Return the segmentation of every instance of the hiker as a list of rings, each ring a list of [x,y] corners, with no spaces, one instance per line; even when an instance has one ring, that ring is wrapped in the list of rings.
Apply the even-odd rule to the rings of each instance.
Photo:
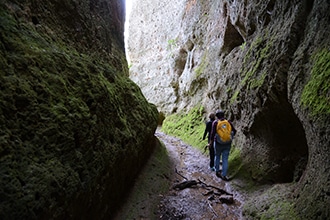
[[[206,122],[205,130],[203,136],[203,140],[205,140],[207,134],[208,140],[207,145],[208,146],[204,147],[209,149],[210,162],[209,165],[211,170],[214,171],[215,171],[214,162],[215,154],[213,144],[210,145],[212,125],[215,119],[215,115],[214,113],[210,113],[209,116],[209,121]]]
[[[217,110],[215,116],[216,114],[217,120],[213,121],[211,135],[209,144],[214,146],[215,154],[215,166],[216,176],[221,178],[222,180],[227,181],[229,180],[227,176],[228,166],[228,159],[231,147],[231,142],[233,138],[236,133],[236,130],[231,122],[226,119],[225,120],[224,111],[220,110]],[[222,171],[219,169],[220,163],[220,156],[222,160]],[[222,128],[221,127],[226,129],[224,130],[220,129]],[[228,135],[223,135],[226,133]],[[220,130],[221,130],[223,131],[221,133]]]

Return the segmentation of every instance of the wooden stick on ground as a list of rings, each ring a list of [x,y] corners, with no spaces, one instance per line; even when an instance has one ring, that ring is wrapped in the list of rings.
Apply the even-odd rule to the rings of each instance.
[[[189,188],[193,186],[195,186],[199,183],[195,180],[187,180],[189,181],[185,181],[181,183],[177,184],[173,186],[173,189],[177,189],[181,190],[187,188]]]
[[[218,217],[217,213],[215,211],[209,201],[207,201],[209,206],[211,210],[214,214],[217,218]]]
[[[187,178],[180,174],[177,170],[177,168],[175,168],[175,172],[180,176],[185,179],[188,180]]]
[[[212,185],[209,185],[203,182],[199,179],[198,178],[198,183],[199,183],[205,186],[205,187],[209,187],[217,190],[222,194],[230,195],[233,196],[233,194],[229,193],[228,192],[224,190],[219,188]]]

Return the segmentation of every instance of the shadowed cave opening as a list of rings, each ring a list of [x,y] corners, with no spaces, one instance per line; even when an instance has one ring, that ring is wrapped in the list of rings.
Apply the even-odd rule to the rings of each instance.
[[[304,130],[301,123],[290,104],[286,101],[279,103],[273,103],[258,113],[251,128],[251,133],[259,143],[256,152],[261,154],[263,158],[261,163],[266,169],[265,175],[262,177],[262,181],[277,183],[285,183],[299,180],[306,168],[308,157],[308,147]]]

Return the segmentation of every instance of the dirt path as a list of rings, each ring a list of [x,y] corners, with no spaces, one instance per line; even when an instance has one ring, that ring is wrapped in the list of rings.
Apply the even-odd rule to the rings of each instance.
[[[155,134],[165,145],[171,162],[171,174],[160,181],[170,181],[171,186],[181,183],[187,180],[196,180],[223,190],[233,195],[232,197],[234,200],[233,204],[228,204],[220,202],[220,196],[215,188],[206,187],[202,184],[198,184],[192,187],[186,188],[182,190],[178,190],[171,188],[169,192],[164,195],[157,194],[157,189],[153,189],[155,183],[159,185],[159,180],[155,180],[155,174],[151,177],[146,176],[152,171],[147,167],[155,167],[158,162],[153,162],[149,163],[138,179],[132,193],[140,195],[136,196],[130,196],[135,198],[130,198],[127,203],[120,212],[116,220],[126,219],[151,219],[176,220],[183,219],[187,220],[214,219],[226,219],[231,220],[242,219],[241,214],[243,200],[243,196],[233,190],[231,186],[235,180],[229,182],[225,182],[216,176],[214,171],[209,170],[209,165],[208,153],[203,154],[198,150],[186,144],[179,139],[165,134],[157,130]],[[158,211],[153,211],[152,218],[150,213],[155,207]],[[141,191],[140,186],[145,186]],[[150,182],[154,182],[154,184],[148,185]],[[156,200],[158,204],[150,204],[155,202]]]
[[[165,145],[169,153],[169,155],[175,165],[176,169],[179,174],[172,176],[175,178],[172,179],[173,185],[186,181],[181,175],[189,180],[200,180],[204,183],[217,187],[233,194],[234,202],[233,204],[227,204],[219,201],[219,195],[204,195],[213,189],[205,188],[200,184],[193,188],[187,188],[183,190],[176,190],[172,189],[169,194],[165,196],[161,202],[160,210],[161,214],[161,219],[229,219],[241,219],[241,207],[243,199],[241,195],[231,189],[230,182],[225,182],[216,176],[214,172],[210,170],[208,165],[209,161],[207,153],[203,154],[199,151],[186,144],[179,139],[167,135],[157,130],[156,135]],[[218,190],[213,190],[215,192]]]

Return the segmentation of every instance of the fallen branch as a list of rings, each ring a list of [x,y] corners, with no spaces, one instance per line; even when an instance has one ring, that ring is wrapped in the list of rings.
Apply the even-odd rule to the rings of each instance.
[[[181,190],[187,188],[189,188],[193,186],[195,186],[199,183],[195,180],[188,180],[190,181],[185,181],[181,183],[177,184],[173,186],[173,189],[177,189]]]
[[[212,200],[214,199],[214,195],[220,196],[219,200],[223,203],[232,204],[234,203],[233,194],[229,193],[224,190],[214,186],[210,185],[207,184],[198,179],[198,181],[194,180],[188,180],[177,184],[173,186],[173,189],[178,190],[182,190],[188,188],[190,188],[199,184],[200,184],[205,187],[209,187],[217,190],[219,192],[215,192],[212,190],[202,194],[205,196],[208,195],[211,195],[208,200]],[[215,211],[214,213],[216,214]],[[209,204],[210,206],[210,203]]]
[[[220,194],[216,193],[212,191],[210,191],[214,194],[219,195],[225,194],[226,195],[233,196],[233,194],[229,193],[228,192],[224,190],[219,188],[212,185],[209,185],[205,183],[198,179],[198,181],[194,180],[188,180],[181,183],[177,184],[173,186],[173,189],[178,189],[180,190],[194,186],[197,186],[195,185],[200,184],[204,186],[205,187],[209,187],[217,190]]]
[[[209,191],[206,191],[208,192],[201,194],[204,196],[206,196],[214,194],[213,190]]]
[[[234,202],[233,196],[227,195],[221,195],[219,199],[222,203],[233,204]]]
[[[179,173],[175,167],[175,172],[180,176],[185,179],[188,180],[188,179]]]
[[[198,183],[202,184],[203,186],[212,188],[218,190],[221,194],[225,194],[228,195],[233,196],[233,194],[229,193],[228,192],[224,190],[219,188],[212,185],[209,185],[203,182],[199,179],[198,178]]]
[[[218,217],[217,213],[215,211],[209,201],[207,201],[209,206],[211,210],[214,214],[217,218]]]

